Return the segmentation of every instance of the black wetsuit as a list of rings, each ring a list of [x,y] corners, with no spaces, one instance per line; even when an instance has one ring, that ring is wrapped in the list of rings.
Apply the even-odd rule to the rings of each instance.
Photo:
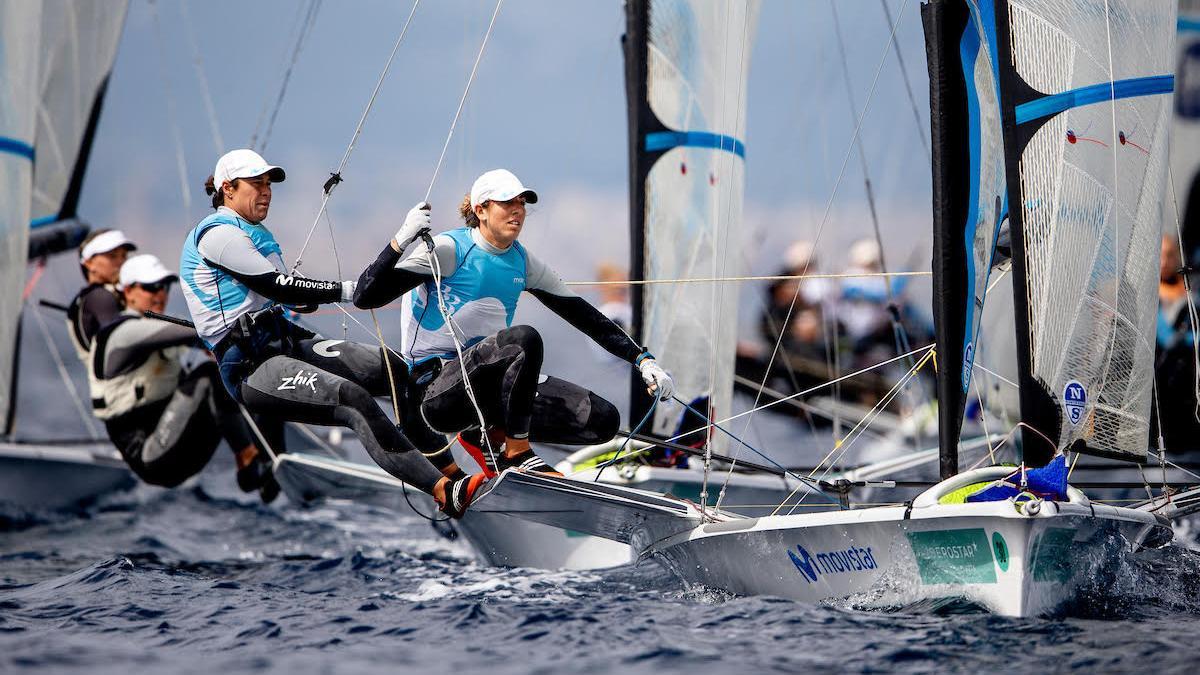
[[[128,387],[132,390],[120,392],[125,402],[134,401],[134,407],[104,420],[109,436],[134,472],[147,483],[173,488],[205,467],[223,437],[235,453],[253,443],[251,432],[219,380],[216,364],[209,360],[186,372],[179,367],[176,347],[196,344],[195,331],[162,321],[124,314],[96,332],[92,363],[93,374],[102,385]],[[139,381],[121,381],[149,365],[149,372]],[[99,414],[105,414],[105,399],[93,400]]]
[[[612,439],[619,427],[620,415],[611,403],[587,389],[561,379],[541,375],[543,344],[536,330],[528,326],[511,326],[486,336],[466,336],[469,345],[461,358],[426,358],[414,367],[414,386],[409,395],[420,396],[422,417],[435,429],[449,434],[479,427],[479,416],[467,396],[462,374],[465,369],[487,426],[501,427],[509,437],[568,444],[593,444]],[[611,321],[582,298],[570,291],[550,269],[523,251],[528,272],[522,286],[546,306],[615,355],[631,363],[644,351]],[[405,260],[389,244],[360,276],[354,303],[361,308],[380,307],[421,284],[428,283],[432,276],[432,263],[428,249],[422,246]],[[472,233],[475,244],[459,255],[451,238],[441,235],[435,238],[435,251],[444,277],[449,278],[465,263],[466,257],[502,254]],[[459,298],[455,302],[467,302],[473,298]]]
[[[391,395],[381,349],[339,340],[326,340],[284,318],[278,302],[303,307],[340,301],[344,294],[342,282],[305,279],[286,272],[275,240],[261,224],[249,223],[224,207],[193,229],[185,246],[180,270],[185,296],[199,332],[219,356],[222,378],[229,392],[251,410],[290,421],[346,426],[354,430],[372,458],[392,475],[430,494],[443,475],[417,451],[401,429],[390,421],[372,397]],[[401,361],[393,359],[398,386],[403,387],[407,373]],[[270,308],[265,310],[249,303],[254,298],[263,299]],[[229,306],[212,307],[213,295]]]

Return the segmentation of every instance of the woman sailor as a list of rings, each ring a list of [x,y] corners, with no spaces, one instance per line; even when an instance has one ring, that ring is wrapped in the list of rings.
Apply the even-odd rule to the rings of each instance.
[[[188,235],[182,252],[181,277],[185,297],[199,336],[219,356],[222,379],[230,393],[250,410],[292,421],[346,426],[354,430],[373,459],[392,475],[432,495],[446,513],[460,517],[483,480],[482,474],[450,481],[424,457],[378,407],[373,397],[389,395],[390,387],[381,349],[340,340],[326,340],[284,318],[281,305],[303,307],[349,300],[356,284],[352,281],[320,281],[287,273],[280,248],[271,232],[262,223],[269,211],[273,183],[284,181],[286,172],[247,148],[222,155],[207,186],[216,212],[199,223]],[[408,372],[398,360],[392,367],[402,385]]]
[[[571,291],[554,271],[517,241],[526,219],[526,203],[537,203],[537,195],[508,170],[496,169],[479,176],[459,209],[466,226],[432,237],[432,252],[423,244],[401,261],[402,252],[429,223],[429,205],[421,204],[410,211],[407,222],[360,277],[354,303],[361,308],[382,306],[409,290],[413,291],[402,318],[403,354],[412,365],[415,380],[409,396],[421,396],[420,410],[425,421],[439,432],[456,433],[478,428],[481,411],[493,446],[503,442],[503,451],[494,459],[483,456],[481,465],[498,472],[511,467],[554,473],[530,448],[530,440],[571,444],[597,444],[615,436],[620,416],[612,404],[578,385],[541,374],[543,347],[539,333],[529,326],[511,326],[519,296],[525,290],[613,355],[637,366],[650,391],[665,400],[674,392],[673,380],[644,349],[592,305]],[[455,333],[446,326],[438,300],[438,285]],[[463,443],[480,461],[477,433]],[[449,456],[433,458],[446,472],[454,471]],[[477,413],[465,385],[470,384],[480,408]]]
[[[223,437],[235,454],[238,484],[246,492],[258,489],[264,501],[270,501],[279,491],[266,468],[265,457],[253,443],[251,431],[221,384],[215,363],[209,359],[186,371],[180,361],[186,349],[197,343],[195,330],[143,315],[143,311],[164,312],[170,285],[177,278],[153,255],[139,255],[130,258],[120,267],[119,286],[126,310],[96,333],[91,345],[89,371],[95,417],[104,421],[109,436],[133,471],[147,483],[172,488],[203,469]]]
[[[117,288],[119,273],[130,251],[136,250],[136,246],[121,230],[107,229],[94,230],[80,245],[80,265],[86,284],[71,301],[67,310],[68,332],[79,357],[86,365],[93,336],[106,324],[115,319],[123,310],[122,294]]]

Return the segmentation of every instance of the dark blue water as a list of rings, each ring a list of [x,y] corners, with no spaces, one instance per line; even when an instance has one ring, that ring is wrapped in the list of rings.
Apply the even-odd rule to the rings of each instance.
[[[1027,620],[1002,619],[967,608],[884,613],[804,604],[772,598],[734,598],[683,587],[654,564],[587,573],[488,568],[473,561],[465,544],[447,541],[416,517],[346,503],[302,509],[282,503],[265,508],[232,491],[228,465],[217,461],[193,487],[167,491],[144,487],[101,504],[84,515],[7,522],[0,534],[0,671],[155,673],[482,671],[493,673],[557,672],[836,671],[1175,671],[1191,666],[1198,652],[1190,635],[1200,626],[1200,563],[1194,555],[1176,547],[1134,564],[1061,617]]]

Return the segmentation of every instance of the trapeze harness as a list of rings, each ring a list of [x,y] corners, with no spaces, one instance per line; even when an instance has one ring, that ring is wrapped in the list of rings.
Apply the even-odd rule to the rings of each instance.
[[[283,305],[308,306],[343,300],[343,283],[310,279],[287,273],[277,241],[265,226],[247,221],[223,206],[188,233],[180,264],[182,287],[198,334],[219,358],[221,377],[230,394],[251,410],[285,420],[353,428],[374,460],[389,473],[428,493],[443,475],[416,452],[409,452],[414,446],[380,409],[373,397],[391,395],[381,349],[343,340],[327,340],[285,318]],[[404,364],[397,359],[392,367],[406,375]]]

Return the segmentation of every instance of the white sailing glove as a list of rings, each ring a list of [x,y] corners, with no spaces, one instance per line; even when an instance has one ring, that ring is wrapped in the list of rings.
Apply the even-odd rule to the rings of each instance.
[[[431,206],[427,202],[422,202],[413,207],[407,214],[403,225],[397,232],[394,238],[394,242],[398,248],[402,252],[419,236],[422,230],[428,230],[431,226]]]
[[[670,399],[674,392],[674,380],[657,362],[653,357],[647,356],[638,362],[638,368],[641,376],[648,388],[649,392],[664,401]]]
[[[341,300],[343,302],[352,302],[357,285],[357,281],[352,280],[342,281],[341,291],[342,289]]]

